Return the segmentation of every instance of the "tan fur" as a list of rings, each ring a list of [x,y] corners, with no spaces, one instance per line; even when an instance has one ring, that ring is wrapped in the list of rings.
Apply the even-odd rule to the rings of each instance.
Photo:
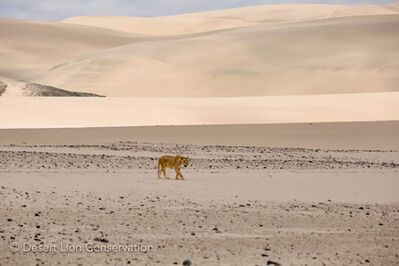
[[[174,168],[176,172],[176,179],[179,180],[179,176],[181,180],[184,180],[184,177],[180,171],[181,167],[187,167],[189,163],[189,158],[178,155],[177,156],[173,156],[165,155],[160,158],[158,162],[158,177],[161,178],[161,174],[163,173],[164,177],[167,178],[166,173],[166,168],[170,168],[172,169]]]

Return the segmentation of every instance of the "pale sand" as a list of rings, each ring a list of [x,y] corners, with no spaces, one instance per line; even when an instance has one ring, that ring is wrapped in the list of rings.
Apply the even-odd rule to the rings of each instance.
[[[0,20],[0,35],[8,37],[0,39],[0,77],[58,87],[65,90],[88,92],[109,96],[147,96],[152,97],[175,96],[244,96],[365,92],[397,91],[399,54],[397,47],[399,32],[399,9],[396,5],[382,6],[286,5],[271,5],[229,10],[216,11],[157,18],[82,17],[65,20],[69,23],[10,20]]]
[[[395,47],[399,40],[399,15],[385,15],[381,16],[366,16],[326,19],[275,26],[269,26],[262,24],[204,35],[185,38],[139,42],[118,47],[65,63],[60,67],[48,71],[35,80],[40,83],[53,85],[70,90],[86,90],[93,93],[110,96],[250,96],[298,94],[317,94],[363,92],[397,91],[399,62],[399,52]]]
[[[336,17],[357,16],[399,14],[399,8],[394,5],[362,5],[352,6],[348,5],[308,4],[279,4],[277,5],[266,5],[202,12],[172,16],[156,17],[86,16],[73,17],[60,21],[63,23],[82,25],[138,34],[153,36],[164,36],[188,34],[244,27],[258,24],[269,25],[277,25],[303,21],[327,19]]]
[[[398,260],[397,256],[399,233],[397,221],[399,181],[397,177],[399,164],[398,152],[380,151],[340,151],[279,148],[183,145],[120,142],[96,145],[0,146],[0,217],[0,263],[9,265],[14,263],[77,264],[96,264],[181,265],[186,258],[198,265],[265,265],[271,261],[287,265],[346,265],[368,263],[375,265],[394,265]],[[158,179],[156,175],[156,160],[161,154],[182,152],[192,158],[190,166],[183,170],[186,181]],[[61,245],[84,246],[87,242],[99,245],[151,245],[155,250],[147,253],[138,252],[90,253],[85,251],[65,253],[59,251]],[[20,244],[55,245],[59,250],[48,253],[19,252],[11,253],[8,245],[13,242]],[[58,137],[56,131],[43,130],[35,133],[46,135],[51,134],[61,142],[66,140]]]
[[[22,79],[28,81],[39,74],[67,61],[76,59],[84,55],[121,45],[134,42],[137,38],[130,34],[126,34],[105,30],[81,26],[53,23],[55,22],[38,22],[8,19],[0,19],[0,52],[0,81],[2,76],[7,78]]]
[[[216,124],[245,124],[278,123],[338,122],[365,121],[384,121],[399,120],[399,92],[390,93],[375,93],[324,95],[248,97],[227,98],[223,97],[217,98],[102,98],[42,98],[20,97],[0,98],[0,128],[34,128],[69,127],[101,127],[159,125],[193,125]]]
[[[363,122],[329,123],[283,124],[233,125],[174,126],[157,126],[86,128],[32,129],[0,129],[0,145],[17,144],[45,145],[68,144],[85,144],[98,145],[111,142],[126,141],[191,144],[208,145],[245,145],[275,147],[291,147],[320,149],[344,149],[351,150],[366,149],[399,150],[399,142],[397,138],[399,134],[399,121],[394,122]]]

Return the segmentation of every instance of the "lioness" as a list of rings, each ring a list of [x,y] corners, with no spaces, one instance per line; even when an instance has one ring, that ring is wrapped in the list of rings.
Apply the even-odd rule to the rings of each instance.
[[[180,176],[182,181],[183,179],[184,181],[184,177],[180,171],[180,170],[182,166],[187,167],[189,163],[190,159],[187,157],[179,156],[181,155],[173,156],[165,155],[160,158],[158,162],[158,177],[161,178],[161,173],[163,173],[164,177],[167,178],[166,173],[166,169],[167,167],[172,169],[174,168],[176,172],[176,178],[178,181]]]

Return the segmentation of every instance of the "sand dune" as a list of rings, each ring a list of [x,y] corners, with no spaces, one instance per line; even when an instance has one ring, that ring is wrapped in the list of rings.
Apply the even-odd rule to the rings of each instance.
[[[151,97],[178,96],[208,97],[223,96],[254,96],[273,95],[397,91],[399,71],[399,53],[397,46],[399,39],[399,8],[394,5],[377,6],[295,5],[267,5],[253,7],[151,18],[117,17],[77,17],[58,22],[37,22],[14,20],[0,20],[0,34],[8,37],[0,39],[0,76],[61,88],[71,91],[84,91],[107,96],[147,96]]]
[[[0,59],[0,76],[19,79],[29,79],[40,73],[66,61],[76,59],[80,56],[124,44],[134,42],[134,36],[127,34],[123,34],[107,30],[98,29],[82,26],[71,25],[48,22],[39,22],[5,19],[0,19]]]
[[[378,15],[389,14],[397,14],[399,10],[393,6],[379,6],[367,5],[353,6],[314,4],[302,5],[304,4],[279,4],[277,5],[268,5],[212,11],[171,16],[161,17],[114,17],[86,16],[74,17],[63,20],[62,23],[76,24],[108,29],[132,33],[155,36],[165,36],[203,32],[242,27],[256,24],[269,25],[298,22],[299,21],[323,19],[336,17],[353,16]]]
[[[174,40],[156,40],[125,45],[68,62],[45,73],[35,81],[72,90],[86,89],[90,92],[110,96],[245,96],[363,92],[398,91],[399,61],[399,51],[396,47],[399,40],[399,15],[386,15],[384,16],[363,16],[328,19],[269,27],[262,24],[203,36],[190,37]]]

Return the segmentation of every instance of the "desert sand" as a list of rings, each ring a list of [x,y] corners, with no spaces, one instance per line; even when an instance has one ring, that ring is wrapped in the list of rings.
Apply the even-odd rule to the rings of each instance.
[[[399,9],[397,5],[368,5],[348,6],[326,5],[270,5],[155,18],[113,17],[76,17],[57,22],[38,22],[0,19],[0,34],[8,37],[0,39],[0,77],[51,86],[70,91],[87,92],[106,96],[177,97],[223,97],[310,94],[322,94],[397,91],[397,83],[399,55],[396,46],[399,36]]]
[[[399,178],[399,86],[399,5],[296,5],[270,5],[152,18],[120,17],[76,17],[46,22],[0,19],[0,84],[0,264],[92,265],[396,265],[399,261]],[[182,170],[185,181],[174,180],[174,170],[168,169],[168,178],[157,178],[157,159],[164,154],[181,154],[191,158],[190,164]],[[20,96],[99,96],[107,97],[25,97]],[[119,250],[93,252],[94,247]]]
[[[399,121],[399,92],[382,93],[343,94],[247,97],[204,97],[194,98],[174,97],[132,98],[128,97],[82,98],[67,98],[51,97],[47,98],[25,97],[8,97],[0,98],[0,128],[32,128],[87,127],[108,127],[158,125],[196,125],[219,124],[250,124],[335,122],[368,121]]]
[[[65,263],[78,264],[97,263],[101,264],[180,265],[187,259],[196,265],[264,265],[274,262],[284,265],[347,265],[351,264],[394,265],[398,260],[398,226],[397,222],[399,182],[397,178],[399,165],[399,151],[337,150],[241,146],[169,144],[125,141],[92,145],[6,145],[0,147],[1,213],[0,250],[1,260],[4,264],[37,262],[47,264]],[[187,180],[181,181],[173,180],[173,170],[168,171],[169,179],[158,179],[156,175],[156,160],[161,154],[181,152],[192,158],[189,168],[183,170]],[[134,244],[154,249],[143,252],[106,252],[70,251],[67,256],[60,246],[105,246]],[[19,251],[12,253],[9,249],[10,242],[22,249],[23,242],[32,245],[54,245],[56,250],[48,252]]]
[[[138,34],[149,36],[161,36],[180,35],[205,32],[218,31],[228,29],[245,27],[258,24],[267,25],[272,25],[289,24],[295,22],[333,18],[338,17],[379,15],[394,14],[398,13],[397,5],[393,4],[381,6],[375,5],[361,5],[357,6],[343,5],[309,4],[305,5],[301,4],[280,4],[276,5],[268,5],[238,8],[224,10],[210,11],[163,17],[123,17],[119,16],[115,17],[87,16],[73,17],[60,21],[63,23],[88,26]]]
[[[397,139],[399,132],[399,121],[382,121],[380,122],[355,122],[323,123],[300,123],[294,124],[290,123],[272,124],[220,125],[170,126],[99,127],[83,128],[7,129],[0,129],[0,145],[56,145],[61,143],[67,145],[80,144],[100,145],[104,143],[115,143],[119,141],[129,141],[133,139],[140,142],[157,143],[193,144],[200,145],[243,145],[261,147],[301,148],[314,149],[365,150],[399,150],[399,143]]]
[[[55,85],[73,90],[85,88],[94,93],[112,96],[246,96],[300,94],[316,94],[360,92],[396,91],[399,59],[395,46],[398,41],[399,31],[399,15],[384,15],[326,19],[269,27],[262,24],[191,38],[163,41],[142,42],[126,45],[109,50],[102,53],[68,63],[45,73],[36,80],[40,83],[48,84],[56,81]]]

